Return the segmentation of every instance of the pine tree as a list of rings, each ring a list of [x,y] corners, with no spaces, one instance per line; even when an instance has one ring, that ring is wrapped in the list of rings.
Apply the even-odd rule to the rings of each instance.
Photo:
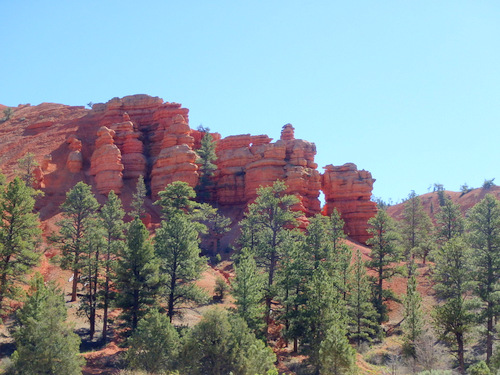
[[[305,301],[301,313],[305,329],[300,339],[305,351],[309,356],[309,361],[315,370],[315,374],[319,374],[321,367],[320,351],[322,342],[326,339],[328,329],[337,320],[339,324],[346,325],[346,321],[340,317],[346,317],[344,304],[340,294],[336,289],[332,288],[333,281],[325,266],[322,264],[310,274],[305,290]]]
[[[291,207],[299,201],[295,196],[285,194],[286,186],[284,182],[280,181],[276,181],[272,186],[266,187],[262,187],[257,190],[258,195],[254,203],[250,204],[244,218],[241,223],[242,229],[242,236],[240,239],[242,245],[247,247],[253,251],[258,266],[263,268],[267,274],[266,291],[266,322],[268,326],[270,322],[269,314],[273,297],[273,287],[275,283],[275,276],[280,257],[283,251],[282,245],[286,236],[287,227],[292,227],[296,226],[296,218],[298,214],[291,211]],[[248,233],[249,229],[252,233]]]
[[[174,370],[177,365],[180,342],[179,335],[174,327],[170,322],[167,316],[160,314],[157,310],[153,310],[143,319],[139,321],[137,329],[129,340],[129,348],[126,354],[126,358],[128,363],[128,367],[147,371],[151,373],[162,373]]]
[[[416,356],[416,349],[415,351],[416,344],[422,333],[424,321],[423,320],[423,314],[421,308],[421,303],[422,299],[417,289],[417,281],[415,275],[413,275],[408,279],[407,292],[404,302],[404,318],[402,326],[404,338],[404,346],[406,353],[415,358]]]
[[[442,303],[435,307],[434,314],[434,322],[437,332],[441,335],[441,339],[451,344],[453,351],[457,353],[460,372],[465,374],[465,337],[468,333],[473,325],[474,317],[472,310],[474,306],[472,302],[468,296],[472,288],[472,279],[470,269],[470,250],[461,237],[454,237],[441,248],[437,250],[434,256],[435,260],[435,268],[433,274],[435,285],[436,296]]]
[[[432,225],[430,218],[424,210],[420,198],[412,191],[404,205],[403,218],[401,228],[401,233],[402,245],[404,252],[404,257],[408,260],[418,254],[423,255],[424,264],[426,254],[422,252],[422,248],[427,238],[431,235]],[[411,268],[410,271],[408,277],[411,277]]]
[[[348,299],[348,310],[350,322],[349,327],[349,337],[359,345],[364,341],[371,342],[373,338],[379,334],[378,315],[371,300],[371,294],[370,285],[367,278],[366,272],[365,263],[362,259],[360,250],[358,249],[354,258],[354,263],[352,269],[348,286],[350,291]]]
[[[213,309],[206,312],[200,322],[189,332],[182,351],[183,373],[194,375],[208,374],[213,375],[224,375],[232,373],[236,375],[247,375],[264,374],[269,370],[274,369],[273,363],[276,359],[274,353],[252,334],[243,319],[236,315],[229,315],[227,311],[219,309]]]
[[[165,220],[169,220],[171,216],[179,213],[188,214],[192,214],[198,206],[194,200],[196,197],[195,191],[186,183],[182,181],[175,181],[166,186],[164,190],[158,193],[159,199],[153,204],[161,206],[162,215]]]
[[[0,311],[3,311],[5,298],[11,298],[17,295],[19,283],[24,281],[24,277],[38,261],[40,255],[37,251],[37,245],[41,235],[39,224],[38,215],[33,213],[35,191],[24,183],[20,178],[17,177],[7,185],[0,185]]]
[[[346,336],[346,330],[340,317],[338,319],[334,319],[331,325],[326,332],[325,336],[320,345],[319,353],[320,371],[320,375],[332,375],[355,374],[357,369],[356,362],[356,351],[351,346]]]
[[[32,187],[35,180],[34,171],[39,165],[35,158],[35,154],[30,152],[22,158],[18,160],[18,169],[19,167],[18,173],[21,179],[28,187]]]
[[[133,195],[131,205],[131,210],[129,214],[132,218],[138,217],[141,218],[146,213],[144,206],[145,201],[147,194],[147,190],[145,184],[144,178],[141,174],[137,180],[136,189]]]
[[[376,272],[374,287],[375,295],[374,303],[379,316],[378,319],[379,324],[386,320],[387,316],[387,308],[384,304],[385,300],[395,298],[389,290],[384,290],[383,286],[384,280],[388,280],[394,276],[396,272],[396,268],[395,263],[400,260],[400,251],[397,245],[398,237],[393,219],[383,210],[379,210],[376,215],[368,221],[370,227],[368,231],[373,237],[368,240],[367,244],[371,245],[371,260],[367,262],[367,267]]]
[[[218,254],[220,250],[220,241],[224,235],[226,233],[230,231],[231,219],[217,212],[217,210],[210,210],[205,214],[206,218],[201,221],[207,228],[207,234],[204,236],[213,240],[213,247],[212,254]]]
[[[101,276],[102,266],[101,253],[105,248],[105,241],[103,228],[98,224],[100,224],[96,219],[93,226],[89,228],[89,232],[85,236],[82,242],[81,267],[82,290],[83,294],[80,302],[79,313],[88,319],[89,323],[89,335],[91,341],[94,338],[98,304],[99,281]]]
[[[123,219],[125,213],[119,198],[112,190],[108,195],[107,201],[102,208],[99,215],[104,232],[105,240],[104,259],[103,263],[104,271],[104,278],[101,297],[103,310],[103,317],[102,340],[106,342],[108,330],[108,313],[112,294],[111,291],[111,281],[118,254],[124,245],[123,239],[125,238],[124,234],[125,226]]]
[[[437,232],[437,239],[439,243],[444,244],[452,238],[463,234],[465,225],[465,221],[462,215],[459,205],[454,203],[449,197],[446,197],[444,201],[444,205],[441,206],[441,209],[436,216]]]
[[[52,285],[44,285],[42,276],[38,274],[32,280],[28,299],[22,308],[17,312],[18,327],[14,333],[14,337],[16,341],[16,350],[12,357],[16,373],[26,375],[34,375],[41,374],[58,375],[63,374],[72,375],[81,374],[81,370],[84,360],[79,354],[80,339],[65,322],[67,313],[62,292],[58,290]]]
[[[81,257],[83,252],[84,236],[88,234],[90,229],[94,223],[99,205],[91,191],[90,186],[82,182],[78,182],[66,195],[66,200],[61,206],[63,219],[56,224],[60,227],[60,234],[52,237],[52,240],[58,242],[62,249],[62,256],[61,265],[63,269],[69,269],[73,271],[73,280],[71,296],[71,301],[76,301],[77,295],[77,289],[81,265]]]
[[[263,328],[264,307],[262,304],[264,297],[263,287],[265,281],[263,275],[258,272],[256,263],[248,248],[243,248],[238,259],[238,263],[234,265],[236,275],[233,284],[233,295],[235,302],[237,314],[245,320],[248,326],[253,332],[257,332]]]
[[[137,327],[139,320],[144,317],[151,308],[155,304],[160,282],[159,271],[159,265],[154,253],[154,249],[149,239],[149,233],[144,225],[137,217],[131,224],[127,236],[127,245],[120,252],[120,258],[117,263],[116,272],[116,284],[117,294],[116,303],[118,307],[124,309],[121,316],[127,326],[134,331]]]
[[[196,162],[199,166],[198,172],[200,176],[198,185],[196,187],[197,197],[202,202],[207,202],[211,199],[210,188],[212,184],[211,179],[217,167],[213,162],[218,159],[215,152],[216,145],[211,134],[207,130],[201,140],[201,147],[196,151],[199,156],[198,160]]]
[[[166,278],[167,311],[171,322],[175,312],[181,302],[203,298],[203,294],[194,282],[200,278],[203,267],[206,263],[205,259],[199,256],[200,251],[197,227],[192,221],[190,221],[188,216],[182,213],[176,213],[169,216],[169,221],[162,221],[162,226],[157,230],[155,240],[155,249],[161,263],[160,267],[162,273]]]
[[[486,362],[489,363],[493,352],[493,342],[495,338],[494,322],[500,313],[500,202],[492,194],[487,194],[484,199],[474,206],[469,212],[467,226],[470,231],[469,240],[471,245],[474,250],[472,253],[472,262],[476,286],[474,292],[478,296],[482,303],[481,312],[479,319],[486,324]]]

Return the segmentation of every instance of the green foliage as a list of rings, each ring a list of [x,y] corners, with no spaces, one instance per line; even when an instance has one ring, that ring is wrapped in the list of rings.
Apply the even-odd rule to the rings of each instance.
[[[378,315],[371,300],[371,294],[370,285],[367,278],[366,272],[365,263],[362,259],[360,250],[358,249],[354,258],[354,262],[350,276],[348,287],[350,293],[347,301],[349,318],[349,337],[359,345],[364,341],[371,342],[373,338],[379,334],[380,328],[378,324]]]
[[[202,202],[206,202],[210,200],[210,188],[212,184],[211,178],[218,167],[213,163],[217,158],[215,151],[216,145],[211,134],[207,130],[201,140],[201,147],[196,151],[199,157],[196,162],[199,166],[198,172],[200,176],[198,184],[196,188],[198,199]]]
[[[163,190],[158,193],[159,198],[155,203],[155,205],[160,205],[163,217],[168,220],[173,216],[180,213],[189,214],[193,213],[193,212],[197,206],[194,200],[196,193],[187,183],[180,181],[174,181]]]
[[[213,242],[213,249],[212,253],[219,255],[220,245],[220,241],[224,234],[230,231],[231,219],[219,213],[215,210],[207,210],[201,223],[206,226],[207,230],[205,237],[211,239]]]
[[[36,192],[17,177],[7,185],[0,185],[0,311],[3,311],[5,298],[13,298],[19,294],[19,283],[24,282],[24,277],[38,261],[40,255],[37,249],[41,234],[39,224],[38,215],[33,213],[35,201],[34,196]]]
[[[423,313],[421,307],[422,298],[417,290],[417,281],[415,275],[413,275],[408,279],[407,292],[406,296],[404,299],[404,320],[402,324],[405,353],[415,358],[416,356],[416,344],[423,331],[424,320],[423,319]]]
[[[250,204],[244,218],[241,222],[242,233],[240,238],[240,242],[243,246],[248,247],[250,251],[254,256],[258,266],[265,270],[267,277],[267,284],[265,289],[266,299],[266,322],[269,323],[269,314],[271,307],[271,301],[274,296],[273,288],[278,264],[285,250],[283,246],[286,242],[288,229],[296,226],[296,218],[299,214],[291,211],[291,207],[299,201],[294,195],[285,194],[286,186],[284,182],[280,181],[276,181],[272,186],[264,187],[260,187],[257,191],[258,195],[254,203]]]
[[[220,276],[218,276],[215,281],[215,285],[214,292],[218,300],[223,300],[225,297],[226,293],[229,289],[229,287],[224,278]]]
[[[225,375],[231,373],[235,375],[248,375],[263,374],[274,368],[273,364],[276,358],[271,349],[267,347],[251,333],[243,319],[235,315],[229,315],[226,310],[212,309],[205,313],[202,319],[188,334],[181,356],[184,369],[180,372],[195,375],[207,374],[216,375]]]
[[[467,369],[467,374],[470,375],[489,375],[492,373],[486,362],[482,361],[478,361],[472,365]]]
[[[423,255],[424,261],[427,254],[424,250],[425,244],[430,237],[433,226],[430,218],[424,210],[419,197],[418,197],[413,190],[408,197],[404,205],[403,215],[403,219],[401,222],[401,242],[405,258],[408,259],[412,258],[416,255]],[[411,273],[407,276],[411,276]]]
[[[454,203],[449,197],[445,197],[445,201],[437,215],[436,214],[437,238],[438,242],[442,244],[448,241],[452,238],[463,234],[465,225],[465,221],[462,215],[459,205]]]
[[[129,348],[126,355],[128,366],[133,369],[141,369],[153,373],[157,373],[174,370],[176,368],[180,343],[179,335],[174,327],[169,321],[168,317],[159,313],[157,310],[153,310],[143,319],[139,321],[138,326],[136,330],[129,340]]]
[[[320,345],[319,353],[320,369],[320,374],[325,375],[331,375],[352,374],[356,373],[356,351],[350,345],[346,336],[346,332],[341,319],[333,320],[333,324],[328,329],[325,336]]]
[[[465,182],[460,188],[461,195],[460,196],[460,197],[468,193],[473,190],[473,188],[468,186]]]
[[[394,220],[383,210],[379,210],[375,217],[371,218],[368,222],[370,226],[367,231],[373,236],[366,243],[371,246],[371,260],[367,262],[367,267],[377,273],[374,279],[374,304],[378,314],[378,320],[379,324],[387,319],[387,308],[384,304],[385,300],[395,298],[383,289],[383,282],[393,277],[397,271],[395,264],[401,259],[401,251],[397,245],[399,238],[395,228]]]
[[[34,180],[34,172],[35,168],[39,166],[39,163],[36,161],[34,153],[28,152],[24,157],[18,160],[18,170],[17,172],[22,180],[23,180],[28,187],[32,187]]]
[[[494,321],[500,314],[500,202],[492,194],[487,194],[484,199],[477,204],[469,211],[467,223],[467,227],[469,230],[469,242],[474,251],[471,252],[472,268],[475,281],[474,293],[482,302],[478,321],[486,325],[486,344],[487,362],[489,362],[493,352],[493,342],[495,339]]]
[[[134,218],[137,217],[141,218],[146,212],[144,206],[145,201],[147,193],[147,191],[144,180],[144,178],[141,174],[137,180],[136,189],[132,197],[131,208],[129,215]]]
[[[12,117],[13,112],[13,108],[9,107],[6,107],[3,112],[4,115],[5,116],[0,119],[0,123],[7,121]]]
[[[253,257],[247,248],[243,248],[239,257],[238,263],[234,265],[236,275],[232,284],[237,314],[241,316],[246,322],[250,329],[256,332],[263,328],[264,307],[262,304],[264,297],[263,289],[265,282],[263,275],[258,272],[256,263]]]
[[[28,299],[17,315],[18,321],[18,327],[14,333],[14,337],[16,341],[16,350],[12,357],[16,373],[22,375],[51,374],[56,375],[64,374],[71,375],[81,374],[81,369],[85,360],[79,354],[80,339],[65,322],[67,314],[62,293],[52,285],[44,285],[43,277],[39,274],[34,277],[30,288]]]
[[[155,304],[160,282],[159,271],[159,264],[155,256],[153,247],[149,239],[149,233],[144,225],[138,217],[131,223],[127,237],[127,245],[120,252],[120,258],[117,263],[116,272],[116,287],[117,291],[116,306],[123,309],[121,317],[124,321],[126,326],[130,327],[132,331],[136,329],[138,322]]]
[[[122,207],[122,203],[113,190],[108,194],[107,201],[103,206],[99,214],[101,225],[104,231],[105,242],[105,247],[103,257],[104,278],[101,292],[99,297],[102,302],[103,314],[103,322],[102,337],[104,342],[106,342],[108,326],[108,314],[110,303],[112,297],[111,286],[111,281],[114,276],[114,271],[118,254],[124,245],[123,241],[124,237],[125,224],[123,220],[125,213]]]
[[[63,219],[56,224],[60,227],[59,235],[53,235],[52,240],[57,242],[62,250],[61,268],[65,269],[69,269],[73,271],[73,280],[71,301],[76,301],[77,288],[81,266],[81,259],[84,249],[85,236],[89,234],[95,223],[97,212],[99,205],[91,191],[90,186],[82,182],[78,182],[66,195],[66,200],[61,206]]]
[[[485,179],[482,186],[482,188],[485,190],[487,190],[497,185],[494,184],[494,182],[495,178],[489,180]]]
[[[160,260],[160,267],[162,274],[165,278],[165,294],[167,298],[167,306],[168,314],[171,320],[179,305],[186,301],[197,300],[202,296],[201,291],[194,283],[200,276],[206,262],[205,258],[200,257],[199,241],[197,227],[194,222],[190,220],[189,216],[178,212],[171,215],[168,221],[162,221],[161,228],[157,229],[155,240],[155,251]]]
[[[464,357],[465,347],[465,336],[469,333],[474,321],[473,309],[475,305],[470,299],[469,294],[473,285],[471,271],[471,255],[468,247],[460,237],[454,237],[441,248],[437,250],[434,256],[435,260],[435,267],[433,273],[433,278],[435,282],[434,288],[438,299],[443,302],[434,308],[434,324],[437,332],[442,340],[450,344],[452,349],[456,351],[460,369],[463,374],[465,371],[465,361]]]

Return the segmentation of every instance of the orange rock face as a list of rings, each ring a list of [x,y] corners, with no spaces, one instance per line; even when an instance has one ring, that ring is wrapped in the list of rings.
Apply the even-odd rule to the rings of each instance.
[[[114,98],[106,103],[94,104],[91,109],[46,103],[37,106],[21,105],[13,109],[12,117],[0,126],[0,169],[9,179],[13,177],[18,159],[28,152],[47,156],[37,174],[37,183],[46,193],[47,215],[53,215],[65,198],[65,193],[80,180],[93,183],[94,190],[105,195],[111,190],[121,194],[126,206],[130,201],[138,176],[143,174],[147,187],[153,198],[170,183],[177,180],[185,181],[194,188],[199,181],[196,150],[200,147],[203,132],[189,128],[188,110],[177,103],[164,102],[161,98],[144,95],[134,95],[121,98]],[[320,190],[324,191],[327,204],[325,210],[329,214],[336,206],[346,222],[346,229],[353,238],[362,242],[367,239],[366,222],[375,212],[375,204],[370,201],[373,180],[369,172],[359,171],[353,163],[338,167],[327,166],[323,176],[318,172],[315,160],[316,148],[313,143],[295,138],[293,125],[287,123],[282,129],[280,139],[274,142],[266,135],[254,135],[246,134],[222,138],[216,133],[211,133],[216,144],[217,170],[210,186],[212,201],[223,207],[244,206],[256,199],[258,187],[271,185],[278,178],[288,185],[287,193],[296,195],[300,200],[294,209],[303,213],[300,219],[301,227],[307,226],[307,218],[321,211],[319,199]],[[151,210],[152,217],[159,216]],[[96,177],[88,180],[89,175]]]
[[[254,200],[257,196],[257,189],[261,186],[270,186],[277,180],[283,180],[288,186],[287,193],[296,195],[301,202],[294,209],[301,211],[310,216],[320,212],[319,192],[321,187],[321,177],[314,162],[314,158],[316,151],[314,144],[306,141],[295,139],[292,125],[288,124],[283,127],[281,139],[271,144],[272,139],[265,135],[253,136],[247,134],[227,137],[219,141],[217,147],[217,154],[218,158],[216,162],[218,169],[215,177],[217,198],[218,204],[223,205],[246,204]]]
[[[151,172],[151,189],[154,197],[156,197],[159,191],[163,190],[167,185],[174,181],[182,181],[187,183],[192,187],[196,186],[199,178],[198,174],[197,155],[192,148],[194,145],[194,138],[190,135],[191,129],[182,115],[179,114],[174,116],[173,121],[165,121],[162,125],[163,134],[162,147]]]
[[[322,187],[325,195],[326,205],[326,213],[330,215],[336,207],[345,222],[346,233],[352,238],[360,242],[365,243],[370,236],[367,231],[368,226],[367,221],[377,213],[376,203],[370,200],[374,181],[370,172],[363,170],[358,171],[356,165],[352,163],[348,163],[341,166],[337,166],[329,165],[324,167],[325,171],[322,181]]]
[[[114,143],[113,137],[115,136],[115,131],[104,126],[99,129],[97,134],[98,136],[95,146],[95,150],[91,158],[91,165],[90,174],[96,177],[95,178],[97,191],[102,194],[108,194],[112,189],[116,194],[120,194],[123,186],[122,173],[124,167],[121,161],[121,153],[119,149]]]

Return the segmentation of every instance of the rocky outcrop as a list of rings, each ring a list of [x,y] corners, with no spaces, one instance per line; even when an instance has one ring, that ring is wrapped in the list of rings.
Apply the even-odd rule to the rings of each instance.
[[[91,163],[90,174],[96,177],[95,178],[97,191],[102,194],[108,194],[112,189],[116,194],[120,194],[123,186],[122,172],[124,168],[123,164],[121,162],[121,153],[119,149],[114,143],[113,137],[115,136],[115,131],[106,127],[101,127],[98,132],[94,151],[91,158]]]
[[[81,151],[82,149],[82,143],[79,139],[78,140],[74,134],[68,137],[67,141],[70,151],[67,158],[66,165],[67,169],[72,173],[77,173],[81,171],[83,163],[83,159]],[[47,165],[48,167],[48,162]]]
[[[162,190],[169,184],[174,181],[182,181],[187,183],[192,187],[196,186],[199,178],[198,173],[198,167],[196,163],[197,155],[192,148],[194,144],[194,138],[190,136],[191,129],[182,115],[176,115],[172,121],[164,121],[160,128],[163,133],[163,138],[161,146],[161,151],[154,164],[151,173],[151,188],[153,196],[157,196],[158,192]]]
[[[253,136],[247,134],[227,137],[219,141],[217,145],[217,162],[218,169],[214,180],[216,181],[217,203],[223,205],[247,204],[257,197],[257,189],[261,186],[270,186],[277,180],[283,180],[288,186],[287,193],[296,195],[301,202],[293,208],[309,216],[320,212],[319,192],[321,187],[321,179],[314,158],[316,151],[314,144],[306,141],[295,139],[293,126],[288,124],[283,127],[281,139],[272,144],[272,139],[265,135]]]
[[[14,177],[17,160],[30,151],[38,155],[50,155],[54,160],[46,160],[38,173],[37,182],[51,199],[58,198],[57,206],[64,200],[65,192],[81,179],[91,182],[100,193],[107,194],[111,189],[121,193],[126,207],[130,202],[137,177],[142,174],[153,199],[170,182],[181,180],[194,187],[199,180],[196,151],[200,146],[205,131],[189,129],[189,111],[178,103],[164,102],[161,98],[144,95],[134,95],[121,98],[114,98],[106,103],[92,104],[92,109],[47,103],[36,106],[20,105],[13,112],[11,119],[3,123],[0,129],[0,169],[9,179]],[[370,201],[373,180],[369,172],[358,171],[352,163],[339,167],[327,166],[323,178],[318,171],[314,160],[316,152],[314,143],[295,138],[293,125],[287,124],[282,129],[280,139],[274,142],[266,135],[254,135],[246,134],[222,138],[216,133],[211,133],[216,142],[217,170],[210,185],[210,199],[222,207],[237,206],[242,209],[256,198],[258,187],[270,185],[279,178],[288,185],[287,193],[296,195],[300,202],[293,208],[303,213],[301,227],[307,224],[307,217],[320,212],[319,194],[323,188],[326,198],[325,212],[330,213],[335,206],[341,211],[349,234],[359,241],[366,239],[366,220],[375,213],[375,204]],[[96,176],[94,180],[87,180],[88,175]]]
[[[141,134],[136,128],[126,112],[123,116],[124,122],[114,124],[110,127],[116,132],[115,139],[115,144],[120,149],[122,158],[121,160],[124,167],[123,174],[123,179],[137,179],[140,175],[145,176],[147,161],[144,152],[144,146],[142,141],[140,140]]]
[[[370,172],[363,170],[357,170],[357,166],[351,162],[340,166],[329,165],[323,168],[326,170],[322,177],[322,188],[325,195],[326,206],[325,209],[329,216],[335,207],[339,212],[345,222],[345,229],[347,234],[352,238],[360,242],[365,243],[370,236],[367,231],[368,226],[367,222],[371,217],[375,216],[377,210],[376,203],[370,200],[374,181]]]

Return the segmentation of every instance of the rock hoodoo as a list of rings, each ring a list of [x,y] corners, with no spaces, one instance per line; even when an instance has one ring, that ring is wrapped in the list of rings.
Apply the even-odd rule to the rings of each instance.
[[[104,126],[99,129],[97,133],[98,138],[97,138],[94,151],[91,158],[91,163],[90,174],[96,177],[95,178],[97,191],[102,194],[108,194],[112,189],[116,194],[120,194],[123,186],[122,172],[124,168],[123,164],[121,162],[121,153],[119,149],[114,143],[113,137],[115,136],[115,131]]]
[[[376,203],[370,200],[374,181],[370,172],[363,170],[358,170],[356,165],[352,163],[348,163],[341,166],[337,166],[329,165],[323,168],[326,170],[322,177],[322,188],[325,195],[326,205],[326,212],[329,216],[335,207],[340,212],[345,224],[346,233],[352,238],[360,242],[364,243],[370,236],[367,231],[368,226],[367,222],[371,217],[375,216],[377,210]]]
[[[83,162],[83,158],[81,153],[82,147],[82,142],[78,139],[77,139],[75,135],[70,135],[66,141],[69,145],[70,152],[68,155],[66,166],[68,170],[72,173],[77,173],[81,171]],[[47,165],[48,167],[48,162]]]

